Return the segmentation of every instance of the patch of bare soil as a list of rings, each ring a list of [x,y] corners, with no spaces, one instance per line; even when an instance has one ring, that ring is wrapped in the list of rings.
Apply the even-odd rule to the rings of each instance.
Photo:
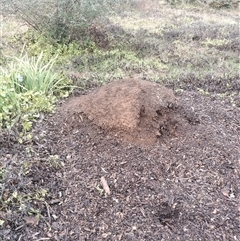
[[[42,211],[39,222],[28,220],[28,212],[0,212],[1,218],[6,221],[0,230],[0,240],[69,240],[160,240],[164,241],[187,240],[216,240],[233,241],[240,240],[239,217],[239,197],[240,129],[240,107],[233,107],[223,99],[203,95],[193,92],[186,92],[175,94],[159,85],[145,82],[124,82],[114,83],[91,92],[87,95],[67,100],[56,113],[45,118],[34,127],[34,141],[22,147],[11,141],[1,142],[1,158],[6,168],[13,169],[23,160],[32,163],[21,181],[14,174],[9,178],[5,189],[26,190],[43,187],[51,194],[45,201],[33,201],[32,205]],[[174,129],[173,133],[166,132],[159,136],[153,135],[160,128],[163,120],[169,125],[169,130]],[[53,155],[59,155],[58,166],[51,166],[44,161]],[[36,154],[33,158],[24,154],[25,149],[31,147]],[[147,131],[151,133],[146,137],[148,145],[143,145],[139,141]],[[175,118],[180,129],[175,129],[170,122]],[[164,102],[165,98],[176,105],[173,109],[170,104]],[[122,133],[130,132],[130,142]],[[157,93],[161,93],[159,103],[155,98]],[[141,114],[144,105],[145,115]],[[158,109],[164,114],[159,116]],[[110,98],[107,103],[106,94]],[[102,114],[100,107],[105,109]],[[114,108],[117,112],[114,118]]]

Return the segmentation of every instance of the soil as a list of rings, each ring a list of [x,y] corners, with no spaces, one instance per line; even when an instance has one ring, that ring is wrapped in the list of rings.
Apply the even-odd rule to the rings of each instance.
[[[161,241],[210,240],[234,241],[240,240],[239,217],[240,208],[239,203],[240,125],[240,109],[224,98],[202,95],[196,92],[187,91],[174,93],[160,85],[148,82],[135,80],[117,82],[90,91],[81,96],[73,96],[60,104],[56,112],[39,120],[33,130],[34,136],[33,140],[23,146],[14,141],[13,134],[1,136],[1,163],[11,174],[7,175],[2,194],[6,198],[8,194],[14,190],[23,193],[43,189],[50,193],[43,199],[37,197],[30,199],[29,206],[20,206],[18,210],[1,209],[0,218],[5,221],[0,230],[0,240],[22,241],[29,240],[68,240],[157,240]],[[156,135],[156,131],[160,131],[163,121],[167,126],[166,131]],[[20,168],[25,161],[29,163],[24,174]],[[160,103],[155,100],[156,92],[160,93]],[[41,212],[34,216],[33,208]],[[144,105],[145,115],[141,113]],[[143,86],[146,91],[140,91]],[[143,142],[146,134],[146,143]],[[157,114],[160,109],[162,114]]]
[[[68,127],[76,126],[83,119],[82,115],[84,115],[91,121],[102,129],[113,132],[124,140],[134,144],[147,145],[153,144],[157,138],[167,135],[176,135],[176,130],[183,126],[184,120],[176,110],[177,104],[173,91],[159,84],[143,80],[131,79],[126,79],[113,82],[100,88],[87,95],[84,95],[78,98],[74,98],[66,103],[62,108],[62,112],[61,115],[64,116]]]

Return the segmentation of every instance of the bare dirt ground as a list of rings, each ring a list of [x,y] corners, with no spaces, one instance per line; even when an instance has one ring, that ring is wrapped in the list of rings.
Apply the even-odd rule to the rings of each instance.
[[[159,135],[151,145],[132,139],[127,141],[113,128],[102,126],[89,117],[89,113],[80,112],[76,116],[71,111],[74,103],[81,103],[81,98],[92,98],[99,99],[99,93],[103,93],[102,89],[89,91],[89,95],[72,97],[61,104],[55,114],[47,116],[37,123],[34,129],[34,138],[31,143],[20,145],[11,141],[11,133],[1,139],[1,164],[12,172],[6,176],[5,190],[3,186],[3,198],[8,199],[8,193],[15,191],[28,194],[29,190],[36,191],[36,195],[29,198],[31,208],[21,205],[21,200],[9,200],[9,202],[19,202],[20,213],[12,211],[1,212],[0,216],[5,222],[0,231],[0,240],[54,240],[155,240],[175,240],[213,240],[234,241],[240,239],[239,218],[240,207],[239,202],[240,124],[240,107],[234,107],[226,99],[201,95],[195,92],[187,91],[175,93],[177,106],[173,111],[186,122],[184,131]],[[137,87],[132,86],[129,91],[121,87],[123,91],[108,105],[115,105]],[[17,168],[25,162],[29,163],[25,170]],[[105,111],[101,117],[108,118],[109,114]],[[113,85],[108,85],[105,89],[112,90]],[[144,101],[145,109],[148,109],[148,102]],[[132,95],[133,104],[137,95]],[[98,108],[91,108],[99,114]],[[80,108],[75,105],[75,112]],[[103,101],[99,106],[107,104]]]

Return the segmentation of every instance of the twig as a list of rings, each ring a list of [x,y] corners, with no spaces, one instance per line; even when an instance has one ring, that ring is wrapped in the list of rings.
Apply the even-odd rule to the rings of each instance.
[[[20,241],[22,238],[22,234],[21,234],[18,239],[18,241]]]
[[[48,203],[46,201],[45,203],[47,210],[47,212],[49,220],[49,223],[51,223],[51,217]]]
[[[50,238],[41,238],[37,240],[35,241],[37,241],[50,240]]]
[[[15,231],[17,231],[25,226],[25,224],[24,224],[20,226],[15,229]],[[20,235],[20,237],[21,237],[21,236]]]

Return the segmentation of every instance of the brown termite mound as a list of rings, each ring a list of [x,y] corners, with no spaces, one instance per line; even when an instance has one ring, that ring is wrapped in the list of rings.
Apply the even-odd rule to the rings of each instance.
[[[101,129],[120,137],[124,140],[131,143],[144,144],[148,145],[167,136],[175,136],[182,125],[182,121],[179,114],[177,114],[177,102],[172,90],[169,89],[157,83],[142,80],[132,79],[126,79],[113,82],[97,89],[86,95],[71,99],[64,107],[67,118],[70,121],[74,119],[76,124],[76,118],[79,122],[83,121],[83,117],[87,117],[88,120],[101,128]]]

